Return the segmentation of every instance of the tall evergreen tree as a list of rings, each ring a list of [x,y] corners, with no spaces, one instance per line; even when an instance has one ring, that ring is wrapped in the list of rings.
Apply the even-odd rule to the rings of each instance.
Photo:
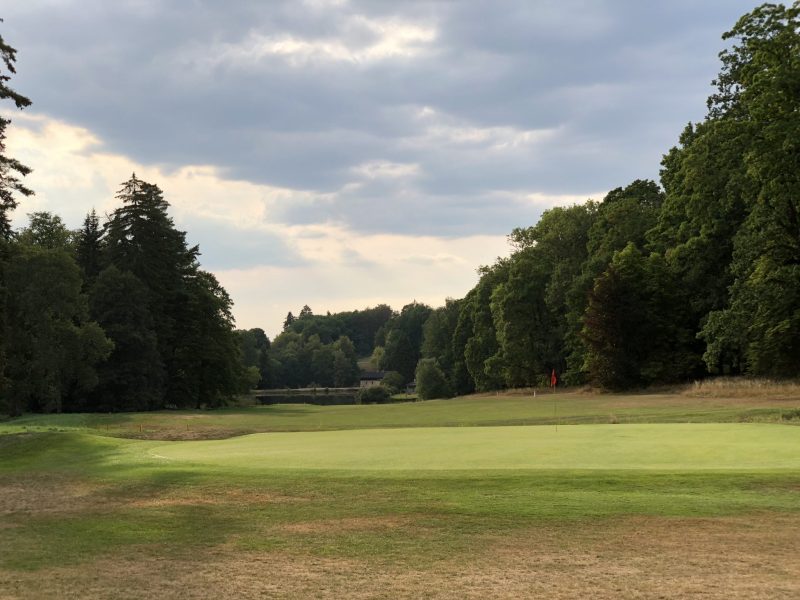
[[[85,279],[90,284],[95,281],[101,270],[102,266],[102,230],[95,210],[93,210],[85,217],[82,228],[76,233],[76,257],[78,264],[81,268]]]
[[[130,272],[122,272],[113,265],[101,271],[89,292],[91,315],[100,325],[114,344],[114,349],[108,360],[99,367],[99,386],[91,393],[84,409],[107,412],[120,411],[151,410],[161,407],[165,388],[165,372],[158,350],[156,333],[149,308],[149,293],[145,285]]]
[[[4,278],[5,266],[9,258],[11,250],[8,243],[12,235],[10,220],[10,213],[17,205],[17,195],[29,196],[34,193],[23,184],[20,178],[29,174],[32,170],[6,153],[6,130],[12,121],[0,114],[0,395],[2,395],[6,384],[5,376],[7,355],[6,341],[8,337],[7,326],[8,322],[7,309],[7,296],[6,283]],[[5,42],[0,34],[0,101],[10,99],[18,109],[23,109],[32,103],[28,98],[10,88],[8,83],[15,72],[16,50]]]
[[[197,261],[198,247],[187,247],[184,232],[177,230],[167,212],[169,205],[158,187],[137,178],[134,174],[122,187],[118,195],[124,206],[115,210],[104,229],[104,263],[133,274],[147,288],[148,306],[157,340],[159,354],[166,373],[165,403],[178,406],[218,405],[237,391],[241,381],[241,363],[234,333],[230,298],[213,275],[200,270]]]
[[[16,195],[29,196],[34,193],[23,184],[20,178],[29,174],[31,169],[15,159],[6,155],[5,141],[6,137],[6,130],[12,121],[0,114],[0,239],[8,240],[12,233],[9,214],[17,205]],[[0,34],[0,100],[10,99],[18,109],[23,109],[30,105],[31,101],[26,97],[10,88],[8,83],[15,72],[16,50],[5,42]]]

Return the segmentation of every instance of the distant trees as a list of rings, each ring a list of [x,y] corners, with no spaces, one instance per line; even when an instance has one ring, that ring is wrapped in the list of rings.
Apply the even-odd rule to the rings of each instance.
[[[271,371],[269,382],[269,387],[347,387],[358,385],[359,371],[355,346],[347,336],[339,336],[334,342],[324,343],[320,335],[316,333],[308,335],[289,330],[277,336],[269,348],[269,363]]]
[[[261,389],[265,389],[271,387],[273,377],[270,365],[270,341],[262,328],[254,328],[249,330],[236,330],[236,335],[243,366],[247,368],[255,369],[258,375],[253,386]]]

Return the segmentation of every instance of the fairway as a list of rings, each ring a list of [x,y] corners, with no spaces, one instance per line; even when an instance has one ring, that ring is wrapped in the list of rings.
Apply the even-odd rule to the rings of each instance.
[[[501,469],[639,469],[677,471],[714,470],[766,471],[773,470],[800,470],[800,428],[759,424],[650,424],[646,425],[577,425],[554,427],[409,428],[405,429],[256,434],[218,441],[174,442],[149,446],[148,456],[173,463],[197,463],[212,466],[259,470],[278,469],[320,469],[390,471]]]

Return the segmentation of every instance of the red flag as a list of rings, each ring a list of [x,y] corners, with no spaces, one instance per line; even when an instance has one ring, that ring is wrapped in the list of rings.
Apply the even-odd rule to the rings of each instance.
[[[553,368],[551,375],[551,387],[555,387],[558,381],[556,374],[554,369]]]

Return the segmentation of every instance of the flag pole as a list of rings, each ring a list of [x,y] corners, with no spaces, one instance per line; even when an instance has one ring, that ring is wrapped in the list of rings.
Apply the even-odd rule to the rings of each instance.
[[[557,407],[557,398],[555,394],[555,389],[557,381],[557,377],[554,368],[551,373],[551,385],[553,396],[554,417],[555,425],[555,431],[557,432],[558,428]]]

